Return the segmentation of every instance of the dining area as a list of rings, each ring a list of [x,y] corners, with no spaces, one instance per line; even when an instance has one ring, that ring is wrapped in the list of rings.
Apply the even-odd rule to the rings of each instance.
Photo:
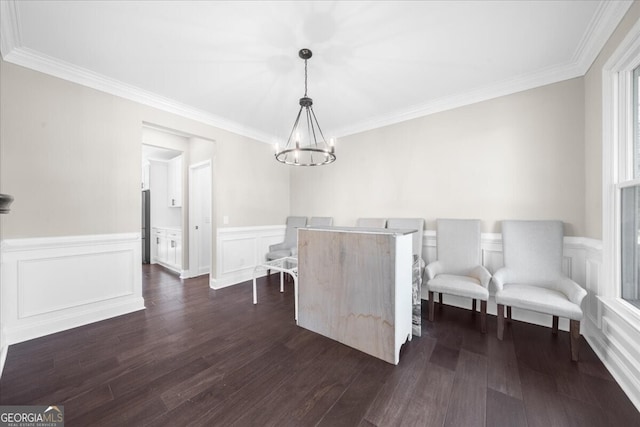
[[[306,217],[288,217],[284,243],[272,245],[273,253],[265,255],[266,260],[255,267],[253,282],[253,303],[258,304],[256,279],[261,271],[277,271],[280,275],[280,292],[284,291],[284,277],[292,277],[294,292],[294,318],[297,325],[330,338],[395,365],[399,363],[401,346],[422,332],[422,299],[428,300],[428,319],[433,323],[436,310],[436,294],[439,308],[443,308],[443,294],[470,299],[474,317],[480,301],[478,321],[480,333],[487,334],[487,304],[490,298],[496,305],[497,339],[503,340],[505,328],[512,320],[512,308],[551,315],[551,333],[558,335],[560,316],[569,319],[570,359],[578,362],[580,333],[581,307],[586,291],[563,273],[563,227],[561,221],[534,221],[512,220],[503,222],[504,264],[492,274],[482,263],[480,220],[466,219],[437,219],[436,260],[427,264],[422,256],[424,219],[415,218],[389,219],[360,218],[354,226],[331,226],[332,218],[321,218],[325,225],[306,225]]]

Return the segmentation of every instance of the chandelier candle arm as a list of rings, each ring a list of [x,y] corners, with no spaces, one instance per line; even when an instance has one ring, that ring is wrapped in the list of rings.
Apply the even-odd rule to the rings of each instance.
[[[307,60],[312,57],[312,52],[308,49],[301,49],[298,56],[305,61],[304,90],[304,95],[299,101],[300,108],[297,116],[284,148],[281,149],[279,144],[275,143],[275,158],[280,162],[291,165],[300,166],[314,166],[323,165],[331,163],[336,160],[335,151],[335,139],[332,137],[328,143],[325,138],[314,111],[312,107],[313,103],[313,99],[307,96],[308,85],[307,76]],[[305,111],[306,120],[300,120],[303,108]],[[293,153],[293,159],[289,155]]]

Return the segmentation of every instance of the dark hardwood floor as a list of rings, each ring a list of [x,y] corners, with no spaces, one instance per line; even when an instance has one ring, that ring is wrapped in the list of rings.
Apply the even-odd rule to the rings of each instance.
[[[209,289],[206,277],[182,281],[159,266],[142,266],[146,310],[11,346],[0,383],[0,405],[64,404],[66,426],[211,425],[228,426],[486,426],[639,426],[640,415],[582,338],[579,363],[570,362],[568,333],[562,332],[555,338],[549,329],[513,321],[505,330],[505,341],[497,341],[495,317],[489,316],[487,335],[479,333],[479,316],[453,307],[436,308],[435,323],[426,322],[427,304],[423,304],[423,336],[404,345],[399,363],[396,367],[294,325],[292,283],[288,283],[284,294],[280,294],[278,275],[259,280],[259,305],[252,305],[250,282],[216,291]]]

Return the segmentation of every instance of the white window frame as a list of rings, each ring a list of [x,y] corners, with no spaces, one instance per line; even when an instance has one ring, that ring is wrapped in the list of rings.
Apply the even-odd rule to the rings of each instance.
[[[602,284],[599,297],[602,302],[612,307],[622,316],[640,326],[640,310],[621,298],[621,226],[620,222],[621,206],[621,189],[627,187],[640,184],[640,179],[633,179],[633,158],[632,154],[633,140],[633,70],[640,65],[640,21],[634,26],[603,67],[602,74],[603,154],[602,158],[603,200],[603,265]]]

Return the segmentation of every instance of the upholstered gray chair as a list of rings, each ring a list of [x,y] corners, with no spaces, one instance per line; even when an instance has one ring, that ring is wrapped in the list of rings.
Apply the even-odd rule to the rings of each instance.
[[[371,228],[385,228],[387,220],[383,218],[358,218],[356,223],[356,227]]]
[[[266,255],[267,261],[297,255],[297,229],[301,227],[305,227],[307,223],[307,217],[302,217],[291,216],[287,218],[286,223],[285,238],[284,242],[272,245],[269,246],[269,251]]]
[[[393,229],[414,229],[418,232],[413,234],[413,241],[412,245],[414,257],[422,259],[422,253],[424,229],[424,219],[420,218],[391,218],[386,221],[386,228]],[[376,221],[384,221],[379,219]]]
[[[449,294],[472,299],[472,310],[476,312],[476,301],[481,300],[481,333],[486,333],[486,315],[489,293],[488,288],[491,276],[487,269],[482,265],[480,220],[470,219],[437,219],[437,260],[426,266],[425,273],[428,281],[426,285],[429,299],[429,320],[433,322],[435,308],[434,293],[439,293],[439,303],[442,304],[442,294]]]
[[[333,217],[311,217],[309,222],[308,225],[311,226],[332,226],[333,221]]]
[[[563,223],[559,221],[519,221],[511,220],[502,222],[502,230],[504,267],[495,272],[493,279],[496,290],[496,299],[498,314],[498,338],[503,340],[504,324],[504,307],[507,307],[508,318],[510,318],[511,307],[515,307],[552,315],[552,332],[557,335],[559,317],[570,318],[570,335],[571,357],[573,361],[578,361],[580,330],[580,322],[583,316],[581,303],[587,292],[581,287],[562,273],[563,249]]]

